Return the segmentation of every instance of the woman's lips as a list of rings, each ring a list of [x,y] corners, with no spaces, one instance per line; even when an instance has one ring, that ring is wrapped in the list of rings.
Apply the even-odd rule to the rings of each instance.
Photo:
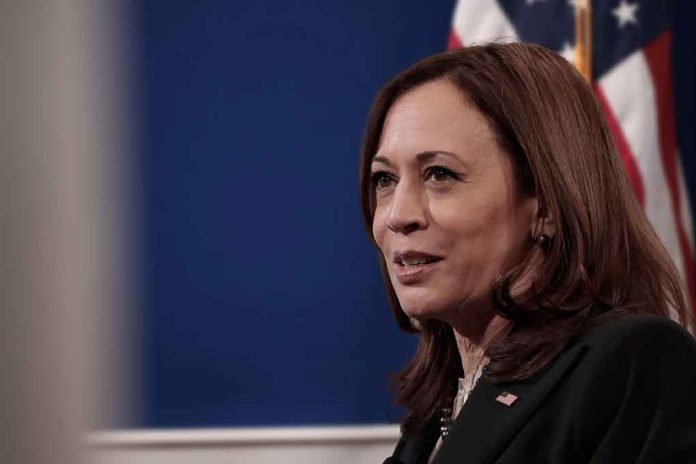
[[[428,273],[432,271],[443,258],[438,258],[427,263],[406,265],[398,263],[394,263],[394,268],[397,280],[404,285],[414,284],[424,279]]]

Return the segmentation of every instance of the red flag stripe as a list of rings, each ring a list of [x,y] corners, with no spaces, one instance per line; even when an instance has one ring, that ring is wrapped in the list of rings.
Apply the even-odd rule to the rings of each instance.
[[[463,46],[461,42],[454,29],[453,28],[450,32],[447,45],[447,49],[450,50],[461,48]]]
[[[645,47],[644,52],[654,85],[658,122],[660,153],[671,197],[671,206],[676,223],[680,247],[684,263],[685,279],[692,309],[696,300],[696,272],[693,253],[686,234],[683,221],[679,183],[678,182],[677,151],[674,116],[670,57],[671,49],[671,32],[665,32]]]
[[[593,90],[606,119],[618,150],[623,162],[624,167],[637,198],[642,208],[645,204],[645,193],[641,176],[635,160],[635,157],[631,150],[621,129],[617,119],[606,98],[600,86],[593,86]]]

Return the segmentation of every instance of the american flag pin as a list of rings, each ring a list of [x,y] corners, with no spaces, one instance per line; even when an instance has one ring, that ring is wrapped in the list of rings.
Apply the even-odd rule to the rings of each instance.
[[[510,392],[505,391],[496,397],[496,401],[505,405],[509,407],[510,406],[518,399],[518,397]]]

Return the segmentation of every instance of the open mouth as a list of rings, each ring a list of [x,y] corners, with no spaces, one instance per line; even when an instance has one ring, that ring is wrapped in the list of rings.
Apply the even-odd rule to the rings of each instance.
[[[393,273],[400,283],[404,285],[417,285],[425,279],[443,258],[438,256],[432,255],[426,253],[413,251],[407,251],[403,252],[395,252],[393,256],[393,261],[396,266]]]
[[[408,268],[412,267],[421,266],[436,262],[441,260],[444,258],[424,253],[412,251],[406,251],[404,252],[395,252],[393,258],[394,262],[398,265]]]

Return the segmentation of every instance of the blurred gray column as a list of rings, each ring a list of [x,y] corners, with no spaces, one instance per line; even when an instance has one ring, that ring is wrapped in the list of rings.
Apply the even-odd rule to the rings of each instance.
[[[79,439],[83,430],[109,426],[128,419],[124,399],[133,405],[127,373],[132,330],[126,317],[132,310],[135,277],[129,274],[132,223],[128,204],[133,204],[129,180],[132,151],[125,118],[128,113],[128,58],[123,52],[129,48],[123,2],[102,0],[0,0],[0,270],[0,463],[72,464],[80,461]]]

